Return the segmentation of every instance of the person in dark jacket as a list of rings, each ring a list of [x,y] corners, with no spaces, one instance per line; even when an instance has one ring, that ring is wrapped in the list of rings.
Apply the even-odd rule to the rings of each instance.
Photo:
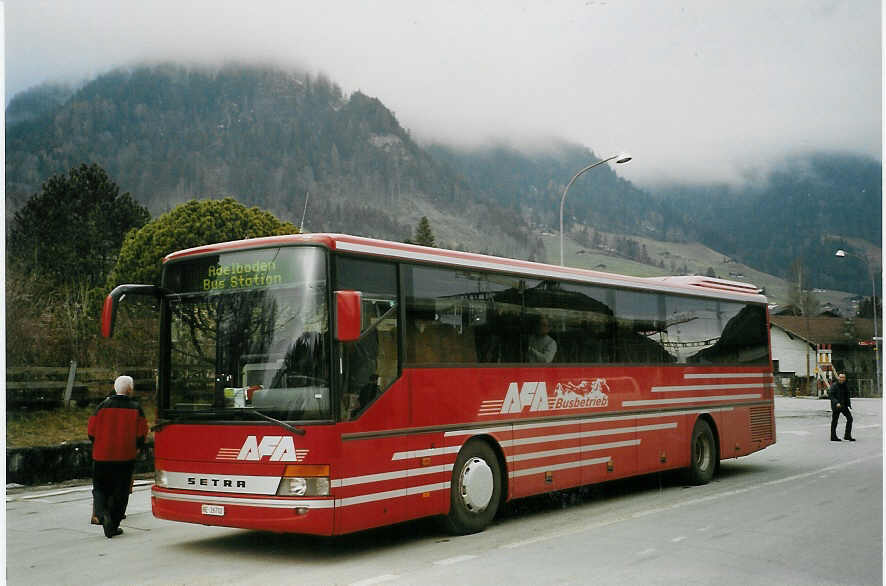
[[[831,402],[832,411],[831,430],[831,441],[841,441],[836,432],[839,416],[842,412],[846,419],[844,439],[850,441],[855,441],[851,434],[853,419],[850,409],[850,395],[848,387],[846,383],[846,375],[843,373],[839,373],[836,381],[828,388],[828,396]]]
[[[106,537],[110,538],[123,532],[119,525],[127,507],[135,461],[139,449],[143,447],[147,432],[147,421],[139,404],[131,398],[134,388],[133,378],[124,375],[117,378],[114,383],[115,393],[102,402],[88,421],[88,436],[92,443],[94,512],[103,526]]]

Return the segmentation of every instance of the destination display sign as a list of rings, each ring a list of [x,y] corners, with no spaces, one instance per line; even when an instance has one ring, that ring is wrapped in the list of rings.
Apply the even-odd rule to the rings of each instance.
[[[250,264],[235,262],[228,264],[220,263],[208,266],[202,280],[202,291],[259,287],[283,284],[285,279],[276,261],[256,261]]]
[[[323,256],[317,248],[276,248],[218,254],[174,263],[166,268],[165,287],[175,292],[222,292],[226,291],[258,289],[308,281],[324,274]]]

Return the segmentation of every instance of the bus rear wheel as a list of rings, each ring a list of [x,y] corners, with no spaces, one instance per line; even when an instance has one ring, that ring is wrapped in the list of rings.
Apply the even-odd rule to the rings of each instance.
[[[498,458],[487,443],[480,441],[471,441],[463,447],[457,458],[453,469],[450,493],[450,512],[445,519],[447,527],[451,532],[460,535],[475,533],[483,530],[493,520],[498,508],[502,489],[501,470]]]
[[[686,475],[689,483],[695,485],[707,484],[712,479],[717,465],[718,459],[713,431],[707,421],[700,419],[695,424],[691,437],[690,448],[690,464]]]

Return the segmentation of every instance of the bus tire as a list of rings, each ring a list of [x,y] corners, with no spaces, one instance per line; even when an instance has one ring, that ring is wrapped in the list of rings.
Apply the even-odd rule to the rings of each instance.
[[[482,441],[470,441],[460,451],[453,468],[450,492],[450,510],[444,523],[453,534],[462,535],[480,532],[493,520],[498,508],[502,491],[501,468],[497,456],[488,444]]]
[[[718,457],[714,435],[709,423],[703,419],[697,419],[692,432],[690,444],[690,465],[686,472],[687,481],[693,485],[703,485],[711,481],[718,463]]]

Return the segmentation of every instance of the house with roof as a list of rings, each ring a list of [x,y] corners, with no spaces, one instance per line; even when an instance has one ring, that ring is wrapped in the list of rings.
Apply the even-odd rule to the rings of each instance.
[[[826,390],[827,385],[837,372],[846,372],[854,396],[881,396],[881,391],[876,388],[876,359],[874,340],[874,320],[864,318],[814,317],[770,315],[770,331],[773,365],[776,387],[793,394],[822,395]]]

